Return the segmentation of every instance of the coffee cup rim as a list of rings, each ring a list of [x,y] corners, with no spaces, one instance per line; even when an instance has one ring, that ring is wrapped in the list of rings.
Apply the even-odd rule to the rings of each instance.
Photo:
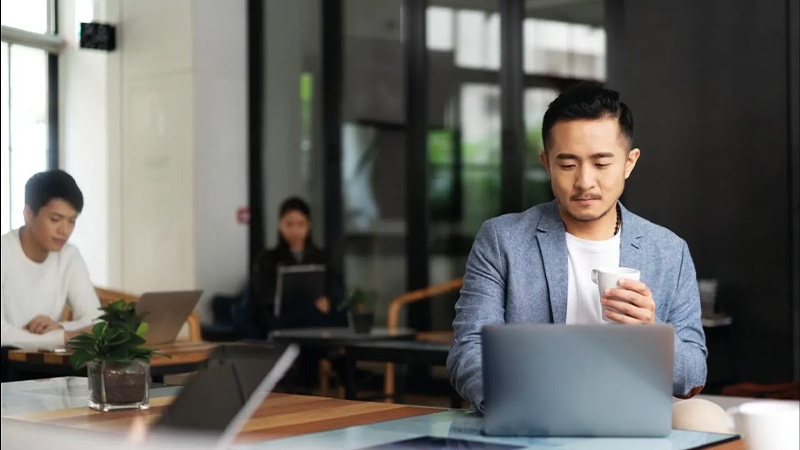
[[[606,273],[618,275],[630,275],[639,273],[640,271],[636,269],[625,267],[601,267],[594,269],[599,273]]]

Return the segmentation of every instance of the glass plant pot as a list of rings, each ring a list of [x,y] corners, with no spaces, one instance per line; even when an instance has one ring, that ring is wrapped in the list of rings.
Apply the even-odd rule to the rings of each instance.
[[[107,411],[123,409],[149,409],[149,392],[150,370],[149,362],[141,360],[131,360],[127,361],[92,361],[87,364],[87,371],[89,391],[89,407],[101,411]]]

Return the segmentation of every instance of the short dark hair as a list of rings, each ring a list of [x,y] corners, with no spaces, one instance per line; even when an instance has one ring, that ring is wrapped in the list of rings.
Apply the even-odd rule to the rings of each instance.
[[[65,201],[71,205],[78,213],[81,213],[84,205],[84,201],[83,194],[72,176],[65,171],[56,169],[40,172],[32,176],[27,182],[25,188],[25,204],[33,210],[35,216],[39,211],[53,199],[60,199]]]
[[[551,141],[551,132],[556,123],[573,120],[593,120],[607,118],[617,118],[621,135],[628,141],[629,149],[633,148],[633,116],[631,111],[625,103],[621,102],[619,92],[605,87],[601,83],[593,82],[583,82],[575,85],[562,92],[555,100],[550,103],[544,115],[542,126],[542,137],[545,150],[549,148]]]

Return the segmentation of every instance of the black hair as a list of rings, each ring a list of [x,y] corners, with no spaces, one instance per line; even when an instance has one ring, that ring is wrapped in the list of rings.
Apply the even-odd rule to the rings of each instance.
[[[279,208],[279,219],[281,219],[288,213],[294,211],[302,213],[310,222],[311,218],[311,213],[309,205],[302,199],[298,197],[289,197],[282,202]],[[280,253],[289,253],[290,247],[288,243],[279,230],[278,231],[277,251]],[[310,229],[306,238],[305,247],[308,248],[315,248]]]
[[[25,204],[32,209],[34,215],[38,214],[42,207],[46,206],[52,199],[60,199],[65,201],[71,205],[78,213],[81,213],[84,205],[84,200],[82,192],[73,177],[63,170],[56,169],[40,172],[34,175],[26,182],[25,189]]]
[[[544,115],[542,126],[542,137],[545,150],[549,149],[551,142],[551,132],[556,123],[564,121],[577,120],[593,120],[607,118],[616,118],[618,122],[620,133],[627,141],[629,150],[633,148],[633,132],[634,128],[632,112],[626,104],[620,101],[620,95],[617,91],[604,87],[601,83],[593,82],[583,82],[575,85],[562,92],[557,98],[550,103]]]

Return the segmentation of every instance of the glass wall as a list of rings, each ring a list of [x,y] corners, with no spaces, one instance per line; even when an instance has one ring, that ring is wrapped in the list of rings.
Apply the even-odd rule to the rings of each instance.
[[[500,63],[500,20],[496,0],[470,2],[469,8],[431,5],[427,8],[426,23],[428,58],[428,115],[429,125],[428,152],[430,176],[429,183],[430,228],[428,232],[430,249],[429,272],[430,284],[437,284],[462,276],[467,255],[476,234],[482,223],[500,212],[501,160],[501,127],[499,73]],[[453,306],[457,296],[453,295],[431,300],[432,325],[434,329],[449,329],[453,316]]]
[[[343,41],[342,154],[342,185],[345,243],[345,264],[346,282],[349,289],[360,288],[377,292],[379,300],[376,305],[376,324],[385,324],[388,303],[406,290],[406,185],[413,175],[406,173],[404,55],[401,37],[402,0],[344,0],[343,5],[344,33]]]
[[[526,87],[524,94],[524,120],[526,131],[526,166],[523,185],[525,205],[532,206],[552,199],[548,176],[537,155],[542,151],[541,126],[542,119],[549,103],[556,98],[563,86],[582,80],[605,81],[605,31],[594,19],[586,23],[573,23],[560,20],[551,20],[549,16],[564,16],[551,11],[531,10],[528,15],[543,15],[547,17],[525,17],[523,25],[524,44],[523,52]],[[581,18],[588,15],[579,9],[571,10],[571,16]]]
[[[2,155],[1,190],[2,220],[0,234],[23,225],[24,186],[28,178],[35,173],[57,165],[57,161],[48,160],[51,153],[49,140],[50,132],[50,118],[48,89],[49,69],[48,53],[38,48],[3,41],[0,61],[2,68],[2,104],[0,121],[2,128]],[[2,0],[2,24],[5,29],[13,28],[43,34],[50,33],[50,2],[43,0]]]

